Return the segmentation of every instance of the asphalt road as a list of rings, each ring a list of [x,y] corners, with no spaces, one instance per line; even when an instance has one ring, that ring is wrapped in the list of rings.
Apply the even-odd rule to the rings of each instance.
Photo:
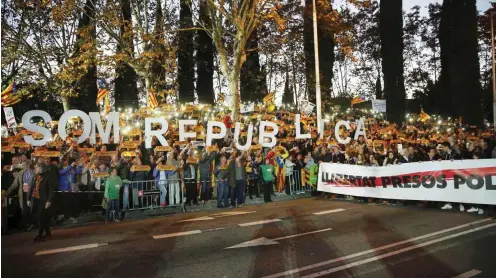
[[[33,244],[34,233],[24,233],[2,237],[2,277],[227,277],[451,277],[496,277],[496,219],[465,213],[409,207],[361,204],[349,202],[310,198],[228,209],[179,214],[172,216],[135,221],[53,230],[53,240]]]

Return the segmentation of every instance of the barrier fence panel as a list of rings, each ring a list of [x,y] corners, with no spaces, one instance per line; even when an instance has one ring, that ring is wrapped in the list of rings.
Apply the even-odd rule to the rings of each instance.
[[[184,193],[182,188],[182,184],[181,180],[151,180],[147,181],[134,181],[124,185],[123,202],[123,210],[138,210],[158,208],[162,205],[167,205],[167,207],[175,207],[180,206],[183,202],[183,197]]]
[[[306,192],[311,191],[311,187],[309,183],[308,182],[308,178],[306,179],[302,176],[304,175],[306,170],[294,170],[291,175],[285,178],[289,178],[290,192],[293,198],[296,198],[297,193],[298,194],[302,194]]]

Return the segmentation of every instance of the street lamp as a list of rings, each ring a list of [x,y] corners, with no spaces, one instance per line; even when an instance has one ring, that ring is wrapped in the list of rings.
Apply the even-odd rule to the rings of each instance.
[[[492,67],[493,87],[493,121],[495,131],[496,129],[496,67],[495,46],[494,25],[494,16],[496,13],[496,2],[492,2],[492,9],[490,13],[491,34],[492,42],[492,46],[491,50],[492,54]]]
[[[324,134],[323,129],[322,120],[322,116],[321,107],[322,109],[321,100],[320,75],[319,64],[319,53],[318,40],[317,19],[316,6],[316,2],[317,1],[313,0],[313,28],[314,46],[315,68],[316,92],[316,102],[317,110],[316,112],[318,133],[322,139]],[[334,50],[329,50],[332,51]]]

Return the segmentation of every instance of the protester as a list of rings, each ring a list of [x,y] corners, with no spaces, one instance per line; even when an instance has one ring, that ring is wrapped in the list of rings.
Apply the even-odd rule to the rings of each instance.
[[[28,205],[29,200],[28,196],[27,196],[31,186],[34,184],[35,173],[33,161],[27,160],[23,162],[23,169],[17,173],[14,181],[7,191],[5,196],[8,196],[15,192],[18,196],[19,200],[19,204],[21,209],[22,219],[22,223],[24,227],[30,230],[34,227],[35,223],[32,218],[31,211]]]
[[[108,223],[110,216],[110,211],[114,211],[113,215],[114,221],[116,223],[120,222],[119,217],[119,210],[120,206],[119,199],[119,195],[120,189],[123,185],[122,178],[118,176],[118,172],[117,168],[112,168],[110,173],[112,174],[106,179],[105,186],[105,190],[104,197],[107,201],[107,204],[105,218],[105,223]]]
[[[27,195],[28,199],[27,205],[35,210],[35,211],[38,216],[38,224],[39,228],[38,235],[32,240],[36,242],[47,238],[51,238],[50,223],[51,209],[51,205],[54,194],[54,186],[58,186],[53,177],[51,177],[49,170],[48,165],[40,163],[36,167],[36,175],[33,181],[35,183],[31,186],[29,186],[29,190]]]
[[[217,193],[217,208],[228,207],[228,196],[229,186],[228,182],[230,171],[229,164],[226,157],[224,153],[221,153],[220,164],[215,167],[214,174],[216,179]]]
[[[261,168],[262,177],[263,181],[264,200],[267,204],[267,202],[272,202],[271,197],[270,190],[273,186],[273,183],[276,176],[275,177],[274,167],[270,164],[270,160],[266,159],[264,164],[260,166]]]

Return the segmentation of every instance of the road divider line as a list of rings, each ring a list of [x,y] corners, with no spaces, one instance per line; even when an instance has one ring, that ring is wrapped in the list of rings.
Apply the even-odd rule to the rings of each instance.
[[[45,250],[36,252],[35,254],[36,256],[43,255],[59,253],[66,252],[81,250],[86,249],[95,248],[100,246],[104,246],[108,245],[107,243],[103,243],[97,244],[99,243],[96,243],[92,244],[82,245],[69,247],[54,249]]]
[[[258,221],[254,222],[250,222],[246,223],[238,224],[238,226],[243,227],[257,225],[265,224],[270,223],[283,221],[280,219],[269,219],[267,220]]]
[[[275,238],[273,239],[274,241],[286,239],[291,238],[303,236],[311,234],[313,234],[328,231],[332,230],[332,228],[325,228],[327,229],[323,229],[309,232],[303,233],[292,235],[287,236],[283,237]]]
[[[470,278],[475,276],[481,273],[481,271],[476,269],[473,269],[469,271],[454,277],[452,278]]]
[[[157,235],[153,236],[153,239],[159,239],[175,237],[184,236],[189,235],[202,233],[202,231],[200,230],[191,230],[193,231],[189,231],[174,233],[159,235]]]
[[[487,222],[492,220],[492,218],[487,218],[480,220],[476,221],[446,229],[413,238],[397,242],[376,248],[367,250],[360,252],[337,258],[326,261],[287,271],[263,277],[264,278],[272,278],[288,276],[299,272],[308,270],[319,267],[338,262],[343,261],[364,255],[377,252],[382,250],[417,241],[456,230],[468,227]]]
[[[212,216],[216,218],[230,216],[244,215],[245,214],[255,213],[257,211],[230,211],[232,212],[228,212],[220,213],[212,215]]]
[[[333,213],[344,211],[347,209],[339,208],[337,209],[336,209],[324,211],[313,213],[315,215],[321,215]]]
[[[455,238],[461,236],[478,231],[496,226],[496,222],[491,224],[489,224],[457,233],[449,235],[436,239],[425,242],[408,247],[403,248],[398,250],[386,253],[378,256],[374,256],[370,258],[347,264],[337,267],[304,276],[301,278],[313,278],[344,270],[353,267],[358,266],[392,256],[403,253],[420,248],[440,242]]]
[[[199,217],[195,218],[187,219],[179,221],[177,222],[188,222],[201,221],[212,220],[215,218],[207,216],[202,216],[204,217]]]

